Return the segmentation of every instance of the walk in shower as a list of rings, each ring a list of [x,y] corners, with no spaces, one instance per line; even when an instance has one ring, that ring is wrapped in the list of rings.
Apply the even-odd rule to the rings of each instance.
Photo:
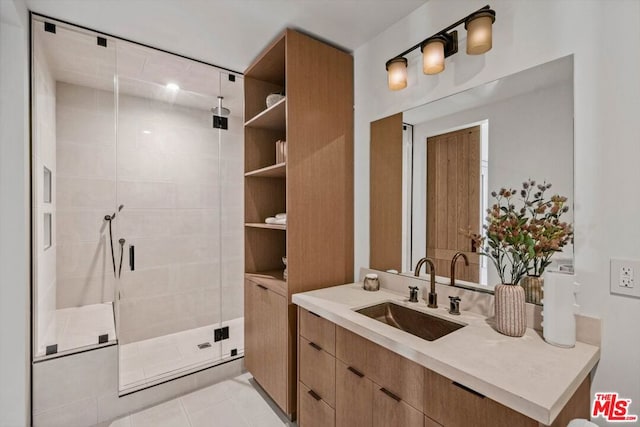
[[[213,66],[34,15],[32,26],[33,68],[32,208],[33,228],[33,354],[36,362],[98,347],[119,345],[119,392],[127,393],[232,359],[243,356],[243,186],[242,77]]]

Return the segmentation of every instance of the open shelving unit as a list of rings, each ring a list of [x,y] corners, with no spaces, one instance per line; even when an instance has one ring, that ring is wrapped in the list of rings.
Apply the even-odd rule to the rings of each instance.
[[[353,282],[353,59],[350,54],[294,30],[287,30],[256,58],[244,75],[245,103],[245,364],[256,380],[286,414],[294,420],[296,412],[296,369],[297,327],[296,306],[291,303],[291,294]],[[288,141],[286,162],[276,164],[276,144],[278,140]],[[264,224],[265,219],[281,212],[287,212],[287,225]],[[283,93],[285,98],[266,109],[266,97],[273,93]],[[287,280],[283,276],[285,255],[287,259]]]

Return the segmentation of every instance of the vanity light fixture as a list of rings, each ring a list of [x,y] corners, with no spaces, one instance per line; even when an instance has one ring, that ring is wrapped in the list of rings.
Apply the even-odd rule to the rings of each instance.
[[[172,92],[176,92],[179,91],[180,88],[178,84],[171,82],[166,84],[166,89],[167,89]]]
[[[485,53],[492,48],[492,25],[495,20],[495,11],[487,5],[470,14],[451,25],[401,53],[387,62],[386,67],[388,74],[388,87],[392,90],[399,90],[407,87],[407,66],[408,62],[405,56],[419,47],[423,56],[423,73],[429,75],[438,74],[445,69],[444,59],[458,52],[458,32],[453,29],[464,23],[467,34],[467,54],[476,55]]]
[[[386,62],[386,67],[388,74],[388,85],[389,89],[394,90],[399,90],[405,88],[407,85],[407,59],[402,57],[397,57],[390,60]]]

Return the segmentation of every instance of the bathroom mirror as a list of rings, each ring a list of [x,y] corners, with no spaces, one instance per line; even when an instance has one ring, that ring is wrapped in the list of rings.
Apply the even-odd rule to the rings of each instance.
[[[456,265],[456,284],[489,292],[500,280],[489,258],[478,255],[479,250],[464,231],[480,234],[488,205],[492,204],[491,192],[503,187],[520,189],[523,182],[529,179],[553,184],[547,195],[558,194],[568,197],[570,210],[562,219],[573,224],[574,175],[573,162],[573,56],[567,56],[371,123],[370,216],[370,268],[382,270],[396,270],[403,274],[412,274],[418,260],[427,255],[434,260],[437,282],[450,284],[451,259],[458,252],[463,252],[470,262],[467,267],[461,258]],[[553,256],[550,268],[573,265],[573,246],[569,245]]]

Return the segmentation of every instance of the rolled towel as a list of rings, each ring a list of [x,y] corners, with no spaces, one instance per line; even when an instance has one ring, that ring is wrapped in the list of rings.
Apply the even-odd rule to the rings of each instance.
[[[287,214],[285,213],[279,213],[275,215],[275,218],[280,219],[285,218],[286,220]]]
[[[285,225],[287,224],[286,218],[276,218],[274,223],[272,224]]]
[[[268,224],[277,224],[277,219],[274,217],[269,217],[265,219],[265,223]]]

